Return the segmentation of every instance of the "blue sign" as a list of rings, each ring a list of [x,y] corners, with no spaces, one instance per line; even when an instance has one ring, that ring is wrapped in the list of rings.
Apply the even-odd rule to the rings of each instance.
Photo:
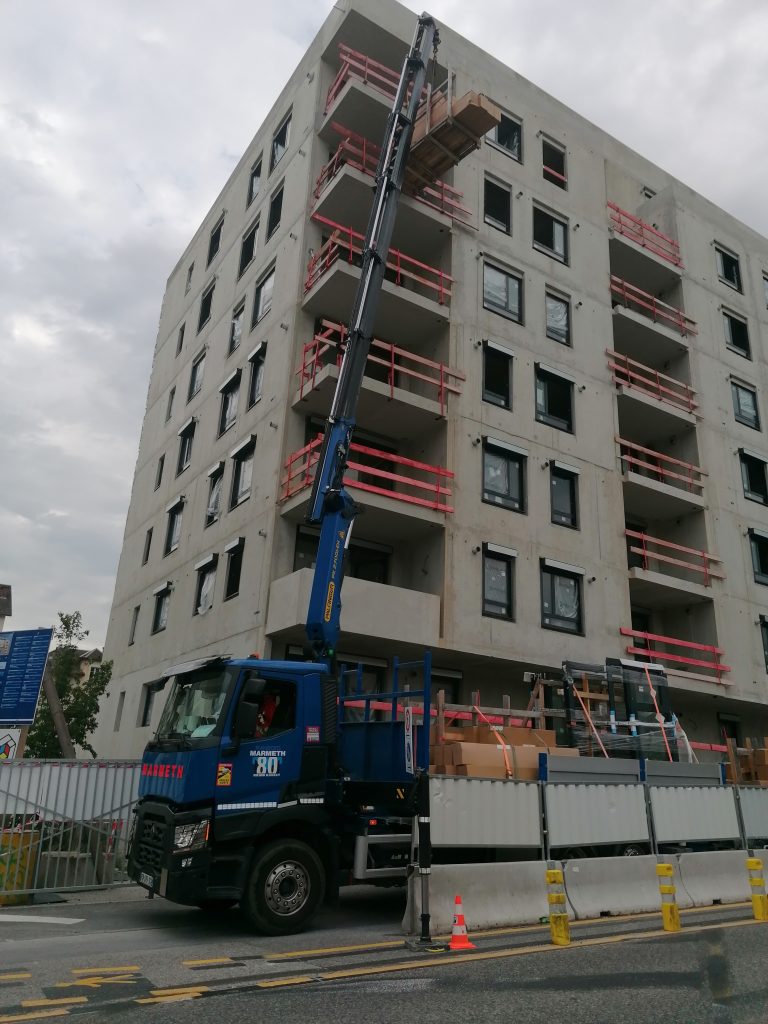
[[[0,723],[32,724],[34,717],[53,631],[49,628],[8,632],[0,632]]]

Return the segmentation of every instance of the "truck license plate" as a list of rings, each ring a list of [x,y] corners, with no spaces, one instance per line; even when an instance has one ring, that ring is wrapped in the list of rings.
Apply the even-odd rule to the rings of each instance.
[[[150,874],[145,872],[141,872],[138,880],[139,884],[151,890],[155,889],[154,881],[154,877]]]

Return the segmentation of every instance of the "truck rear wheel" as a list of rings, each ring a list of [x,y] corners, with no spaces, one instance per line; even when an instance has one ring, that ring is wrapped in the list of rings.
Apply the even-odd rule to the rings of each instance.
[[[325,887],[322,863],[316,853],[306,844],[297,840],[277,840],[266,847],[256,855],[240,905],[241,912],[250,926],[262,933],[273,935],[293,934],[304,929],[322,903]]]

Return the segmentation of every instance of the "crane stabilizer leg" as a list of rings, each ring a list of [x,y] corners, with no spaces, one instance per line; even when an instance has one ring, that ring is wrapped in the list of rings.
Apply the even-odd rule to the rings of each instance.
[[[360,509],[345,489],[343,482],[356,421],[356,411],[370,346],[401,191],[417,112],[426,83],[428,59],[435,55],[439,39],[435,21],[425,13],[419,19],[413,42],[404,62],[397,92],[389,117],[376,175],[376,187],[362,252],[362,266],[340,372],[315,474],[306,521],[320,526],[321,530],[306,627],[309,642],[315,656],[320,659],[332,658],[339,632],[341,607],[340,596],[343,573],[344,551],[354,519]]]

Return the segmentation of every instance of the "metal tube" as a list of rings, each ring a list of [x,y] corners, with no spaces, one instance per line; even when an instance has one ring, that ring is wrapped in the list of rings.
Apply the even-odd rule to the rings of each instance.
[[[418,872],[420,877],[421,893],[421,928],[419,942],[424,943],[432,943],[429,902],[429,882],[431,871],[432,855],[430,821],[430,809],[429,778],[428,773],[420,771],[418,775],[418,789],[417,796],[418,818],[419,854]]]

